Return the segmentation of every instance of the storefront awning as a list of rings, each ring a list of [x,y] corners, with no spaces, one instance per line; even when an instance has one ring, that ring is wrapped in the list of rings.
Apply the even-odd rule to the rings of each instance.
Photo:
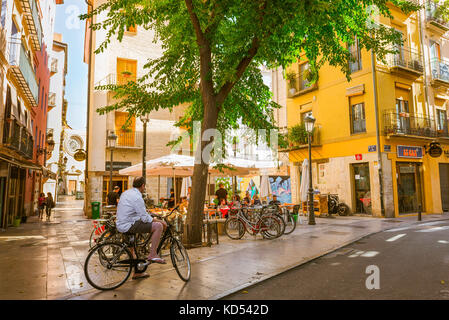
[[[0,160],[2,160],[10,163],[17,166],[25,169],[29,169],[38,171],[42,171],[43,169],[43,167],[39,165],[31,163],[26,162],[22,162],[15,159],[9,158],[3,155],[0,155]]]

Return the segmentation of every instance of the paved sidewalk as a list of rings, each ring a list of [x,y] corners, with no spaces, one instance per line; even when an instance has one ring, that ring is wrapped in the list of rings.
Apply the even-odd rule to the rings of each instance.
[[[84,278],[83,265],[88,249],[88,241],[92,227],[92,221],[84,218],[82,211],[82,201],[64,199],[57,205],[51,223],[38,221],[36,217],[29,218],[29,222],[17,228],[10,228],[0,234],[0,299],[196,299],[217,299],[280,273],[358,240],[370,234],[393,228],[404,227],[418,223],[416,217],[404,217],[396,219],[387,219],[360,217],[317,218],[315,227],[304,224],[298,225],[294,233],[271,241],[247,235],[241,240],[232,240],[224,236],[220,237],[220,245],[189,250],[189,254],[192,265],[192,278],[187,284],[180,280],[170,262],[166,265],[151,265],[147,271],[152,275],[149,279],[130,280],[117,290],[106,292],[101,292],[91,287]],[[444,219],[449,219],[449,215],[424,215],[422,223]]]

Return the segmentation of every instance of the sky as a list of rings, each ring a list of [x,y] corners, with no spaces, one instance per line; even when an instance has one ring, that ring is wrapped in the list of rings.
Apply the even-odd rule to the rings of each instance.
[[[88,65],[83,62],[85,22],[79,20],[78,15],[87,12],[87,6],[84,0],[65,0],[63,5],[57,5],[56,9],[55,32],[62,34],[62,38],[63,42],[68,44],[68,62],[67,66],[68,70],[66,78],[66,91],[65,96],[68,102],[67,121],[70,126],[74,129],[84,131],[86,130],[87,95],[87,79]]]

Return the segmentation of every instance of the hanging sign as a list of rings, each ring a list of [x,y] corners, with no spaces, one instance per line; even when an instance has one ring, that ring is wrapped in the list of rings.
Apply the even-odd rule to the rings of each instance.
[[[427,150],[427,148],[426,147],[426,151],[430,156],[435,158],[440,157],[443,152],[443,151],[439,143],[435,142],[431,142]]]
[[[415,158],[419,159],[423,157],[423,152],[422,147],[412,146],[403,146],[399,145],[398,147],[397,145],[397,157],[408,158]]]
[[[86,158],[86,152],[84,150],[80,149],[79,148],[73,156],[76,161],[84,161]]]

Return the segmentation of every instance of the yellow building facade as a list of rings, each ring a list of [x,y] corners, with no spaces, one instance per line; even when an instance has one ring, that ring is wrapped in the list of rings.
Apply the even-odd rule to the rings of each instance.
[[[403,34],[404,43],[397,54],[390,54],[385,61],[379,61],[368,51],[359,49],[356,44],[348,48],[356,59],[350,65],[352,80],[348,82],[344,74],[334,67],[326,65],[320,69],[317,82],[311,86],[306,79],[307,61],[301,61],[291,66],[287,71],[287,110],[288,128],[300,124],[308,113],[312,113],[316,120],[312,146],[313,187],[323,193],[338,194],[340,200],[348,205],[354,214],[366,214],[376,216],[395,217],[415,215],[420,211],[424,213],[441,213],[449,210],[449,142],[447,108],[449,97],[449,47],[446,33],[449,29],[449,24],[438,17],[434,2],[424,2],[422,10],[406,15],[391,4],[390,8],[393,18],[378,17],[377,22],[395,29]],[[302,161],[309,156],[307,145],[298,143],[285,150],[289,154],[293,202],[300,202],[299,190]],[[432,145],[432,151],[438,151],[438,145],[443,150],[441,156],[429,151]]]

